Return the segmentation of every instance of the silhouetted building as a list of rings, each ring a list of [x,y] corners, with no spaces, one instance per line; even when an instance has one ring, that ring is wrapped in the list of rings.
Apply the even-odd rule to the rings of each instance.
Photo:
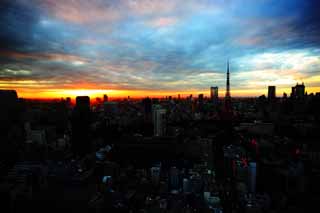
[[[268,86],[268,99],[271,100],[275,99],[276,97],[276,87],[274,86]]]
[[[151,136],[153,134],[152,123],[152,102],[150,98],[148,97],[142,100],[143,113],[144,117],[144,121],[143,128],[145,135],[147,135]]]
[[[299,99],[304,97],[305,95],[305,87],[304,83],[300,84],[295,85],[297,86],[292,87],[291,96],[293,98],[299,98]]]
[[[77,96],[76,99],[76,105],[75,107],[82,110],[90,110],[90,98],[87,96]]]
[[[287,97],[287,93],[284,92],[283,94],[283,98],[286,99]]]
[[[90,103],[90,98],[87,96],[80,96],[76,97],[76,105],[73,110],[72,115],[71,123],[72,125],[72,146],[73,152],[77,154],[82,156],[91,151],[90,139],[89,136],[91,116]]]
[[[18,99],[16,91],[12,90],[0,90],[0,121],[1,133],[0,138],[1,140],[2,136],[6,137],[10,128],[13,125],[17,122],[18,116]]]
[[[301,85],[297,84],[296,87],[296,94],[297,98],[303,98],[305,95],[305,87],[303,83]]]
[[[218,100],[218,88],[216,85],[215,87],[211,87],[210,90],[210,97],[212,101],[214,101]]]
[[[108,97],[105,93],[103,96],[103,100],[104,102],[108,102]]]
[[[198,96],[197,107],[197,111],[199,112],[203,112],[204,100],[204,95],[203,94],[199,94]]]
[[[15,112],[11,112],[17,108],[18,100],[17,94],[15,90],[0,90],[0,109],[2,114],[3,114],[0,119],[4,119],[11,115],[11,114]]]
[[[72,98],[68,97],[66,99],[66,105],[68,108],[71,107],[71,99]]]
[[[152,110],[152,102],[150,98],[148,97],[144,99],[143,99],[142,103],[143,102],[144,113],[147,114],[151,114]]]

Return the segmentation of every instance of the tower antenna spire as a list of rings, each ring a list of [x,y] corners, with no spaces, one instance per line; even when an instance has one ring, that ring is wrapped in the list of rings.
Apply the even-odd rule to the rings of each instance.
[[[227,62],[227,73],[226,88],[226,99],[230,99],[231,98],[230,91],[230,76],[229,63],[229,59]]]

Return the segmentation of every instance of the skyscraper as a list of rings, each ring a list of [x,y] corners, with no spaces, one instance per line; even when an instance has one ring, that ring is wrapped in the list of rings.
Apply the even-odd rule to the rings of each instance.
[[[212,101],[214,101],[218,99],[218,88],[216,85],[215,87],[211,87],[210,90],[210,97]]]
[[[72,118],[71,122],[72,126],[72,146],[73,152],[81,156],[82,156],[89,152],[91,148],[89,138],[90,122],[91,118],[90,103],[90,98],[87,96],[80,96],[76,97],[76,105],[73,110],[72,114]]]
[[[20,119],[19,110],[19,102],[18,97],[16,91],[12,90],[0,90],[0,140],[1,144],[8,142],[18,142],[13,140],[15,139],[11,137],[11,140],[9,135],[15,136],[12,131],[17,127],[19,126]],[[2,154],[7,154],[5,153],[1,153],[4,151],[0,149],[0,157],[1,155]],[[8,133],[10,132],[11,134]]]
[[[103,100],[104,102],[108,102],[108,98],[107,94],[104,94],[103,96]]]
[[[297,98],[303,98],[305,95],[305,88],[304,83],[300,84],[297,84],[296,87],[296,94]]]
[[[276,97],[276,87],[274,86],[268,86],[268,99],[271,100],[275,99]]]
[[[292,87],[291,97],[293,98],[297,98],[300,99],[304,97],[305,95],[305,88],[304,83],[300,84],[295,85],[297,86]]]
[[[166,110],[161,108],[161,106],[159,105],[153,105],[153,110],[152,108],[153,114],[153,120],[154,132],[154,136],[164,136],[166,131]]]

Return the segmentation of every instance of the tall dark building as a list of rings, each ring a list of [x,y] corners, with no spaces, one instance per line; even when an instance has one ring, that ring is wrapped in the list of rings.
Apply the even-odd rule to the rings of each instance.
[[[211,87],[210,90],[210,97],[212,101],[214,101],[218,100],[218,88],[216,85],[215,87]]]
[[[231,111],[231,101],[230,86],[230,77],[229,64],[229,60],[227,63],[227,72],[226,87],[225,103],[225,108],[227,111]]]
[[[4,160],[12,161],[16,154],[15,151],[17,151],[16,146],[24,141],[24,135],[21,112],[22,112],[21,107],[21,100],[19,100],[16,91],[12,90],[0,90],[0,142],[1,146],[0,151],[0,161]]]
[[[90,131],[91,112],[90,107],[90,98],[87,96],[80,96],[76,97],[76,104],[73,110],[71,122],[72,122],[72,148],[74,153],[83,156],[88,153],[91,149],[90,138],[89,139]]]
[[[301,84],[297,84],[296,87],[296,94],[297,98],[303,98],[305,95],[305,87],[303,83]]]
[[[274,86],[268,86],[268,99],[271,100],[275,99],[276,97],[276,87]]]
[[[144,112],[145,116],[147,114],[149,114],[151,115],[152,109],[152,102],[150,98],[148,97],[144,99],[143,99],[142,103],[143,102]]]
[[[305,87],[304,83],[300,84],[295,85],[297,86],[292,87],[291,97],[294,98],[298,98],[300,99],[304,97],[305,95]]]
[[[1,114],[0,119],[1,119],[0,121],[3,122],[7,120],[11,120],[10,118],[14,117],[16,112],[15,112],[17,108],[18,102],[18,98],[17,94],[15,90],[0,90],[0,112]]]
[[[147,135],[151,136],[153,132],[152,123],[152,101],[148,96],[146,99],[145,97],[142,101],[144,116],[144,134]]]
[[[198,97],[198,111],[201,112],[203,111],[204,99],[204,95],[203,94],[199,94]]]
[[[0,118],[1,134],[7,134],[9,130],[10,127],[15,124],[18,118],[18,97],[16,91],[12,90],[0,90]]]
[[[108,102],[108,97],[105,93],[103,96],[103,100],[104,102]]]

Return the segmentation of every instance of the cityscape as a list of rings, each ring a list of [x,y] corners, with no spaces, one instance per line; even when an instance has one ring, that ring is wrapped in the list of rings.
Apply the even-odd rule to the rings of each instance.
[[[182,1],[178,0],[164,1],[143,0],[139,1],[80,0],[68,1],[4,0],[0,5],[0,149],[0,186],[1,212],[129,212],[189,213],[193,212],[232,213],[270,213],[313,212],[320,200],[320,40],[320,18],[317,11],[320,5],[317,1],[248,1],[243,8],[244,1]]]

